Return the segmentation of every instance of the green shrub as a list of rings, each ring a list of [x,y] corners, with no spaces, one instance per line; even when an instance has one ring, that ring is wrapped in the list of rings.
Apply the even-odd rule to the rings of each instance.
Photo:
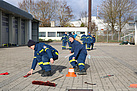
[[[52,39],[48,39],[48,42],[53,42],[53,40]]]
[[[45,40],[43,39],[39,39],[39,42],[43,42]]]

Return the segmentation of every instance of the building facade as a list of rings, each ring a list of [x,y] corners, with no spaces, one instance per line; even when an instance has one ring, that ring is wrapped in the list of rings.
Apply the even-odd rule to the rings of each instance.
[[[108,24],[106,22],[105,24],[103,19],[99,19],[95,16],[92,16],[91,18],[93,23],[95,23],[96,29],[97,31],[98,29],[97,34],[99,35],[103,35],[104,33],[102,32],[107,30],[107,28]],[[86,27],[88,24],[88,17],[83,17],[85,18],[82,18],[76,21],[71,21],[69,22],[71,26],[78,27],[80,27],[82,23],[84,23]]]
[[[38,41],[39,29],[39,21],[35,19],[34,19],[32,15],[14,6],[2,0],[0,0],[0,46],[11,44],[12,46],[12,44],[17,45],[26,45],[28,40],[31,39],[36,40],[34,41]]]
[[[40,27],[39,30],[39,38],[45,40],[50,40],[48,39],[57,40],[61,40],[62,37],[65,32],[69,32],[68,33],[70,32],[73,33],[73,32],[78,35],[80,35],[81,36],[84,32],[87,36],[87,27]]]
[[[135,45],[137,45],[137,16],[134,17],[135,25]]]

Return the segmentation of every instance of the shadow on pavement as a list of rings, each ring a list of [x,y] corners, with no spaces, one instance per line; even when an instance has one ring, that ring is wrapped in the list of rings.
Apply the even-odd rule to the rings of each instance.
[[[85,69],[87,70],[90,66],[91,65],[85,64]]]

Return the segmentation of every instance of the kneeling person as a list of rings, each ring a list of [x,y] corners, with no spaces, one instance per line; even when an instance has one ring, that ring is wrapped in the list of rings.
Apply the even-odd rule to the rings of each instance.
[[[41,70],[38,72],[43,75],[40,76],[44,77],[47,76],[51,76],[51,68],[50,61],[53,65],[55,59],[56,61],[58,58],[58,51],[56,49],[49,45],[44,43],[37,43],[32,40],[29,40],[28,43],[28,47],[33,50],[35,51],[34,54],[34,59],[33,60],[31,69],[28,73],[28,74],[31,73],[32,75],[33,69],[34,71],[37,64],[38,63],[42,70]]]
[[[86,72],[85,65],[85,61],[87,54],[87,52],[85,48],[82,44],[83,43],[81,43],[77,41],[76,42],[76,38],[75,40],[73,36],[70,36],[69,39],[70,43],[71,41],[72,50],[71,48],[71,53],[75,52],[74,53],[74,55],[72,55],[69,57],[69,61],[70,63],[73,67],[76,73],[77,72],[79,71],[78,75],[86,75],[87,73]],[[78,62],[75,61],[76,59],[77,61]]]

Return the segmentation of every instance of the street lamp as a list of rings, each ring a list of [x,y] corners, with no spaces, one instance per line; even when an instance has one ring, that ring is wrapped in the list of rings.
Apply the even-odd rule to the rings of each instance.
[[[92,7],[91,9],[92,1],[90,0],[88,2],[88,29],[89,27],[88,32],[91,32],[91,15]]]

